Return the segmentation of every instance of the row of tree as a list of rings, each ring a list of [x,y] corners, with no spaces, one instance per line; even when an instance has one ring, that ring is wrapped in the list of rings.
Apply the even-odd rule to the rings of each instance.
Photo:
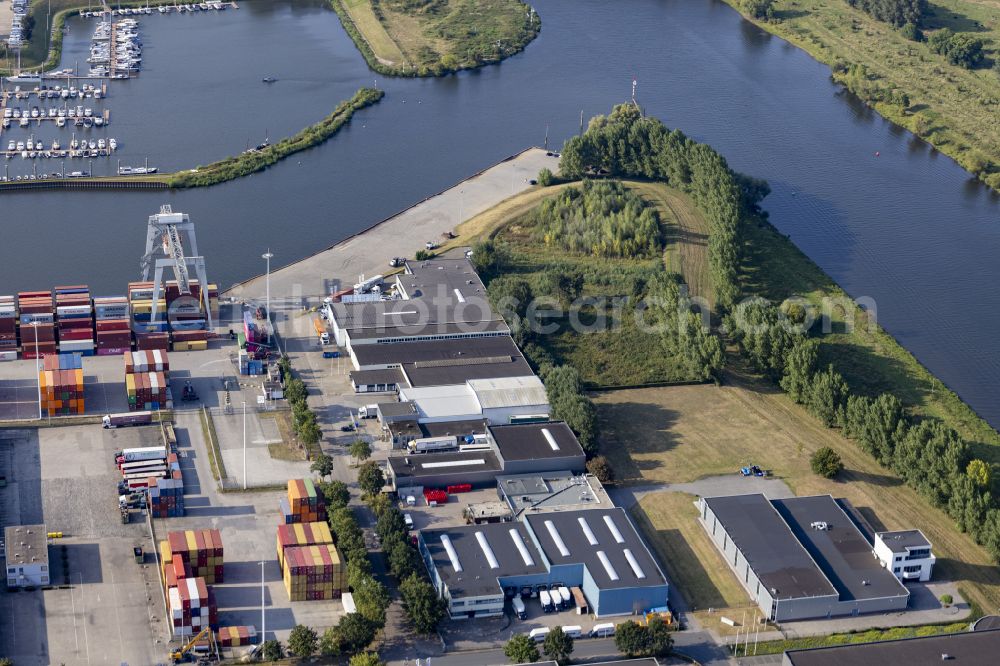
[[[329,630],[321,639],[315,630],[308,626],[299,624],[294,627],[290,633],[287,643],[288,649],[298,658],[302,660],[308,660],[318,652],[325,654],[341,654],[324,652],[325,644]],[[350,655],[347,666],[385,666],[385,662],[380,659],[377,653],[371,652],[357,652]],[[276,662],[284,656],[285,650],[280,641],[272,639],[265,641],[262,647],[260,658],[264,661]]]
[[[263,170],[294,153],[319,145],[337,133],[344,124],[348,122],[356,111],[376,103],[386,94],[380,89],[360,88],[351,99],[340,103],[331,114],[319,122],[304,129],[295,135],[281,140],[274,144],[242,153],[194,170],[185,170],[171,175],[167,182],[173,188],[209,186],[235,179]]]
[[[304,382],[300,379],[292,376],[291,364],[288,356],[282,356],[278,363],[285,381],[284,395],[291,408],[292,414],[292,429],[309,458],[312,459],[320,453],[319,443],[323,435],[316,416],[307,403],[308,391]]]
[[[617,181],[597,181],[587,180],[578,188],[574,187],[563,189],[557,196],[545,199],[532,215],[534,237],[548,246],[598,257],[656,257],[663,249],[663,241],[658,214],[643,199]]]
[[[670,628],[660,617],[653,617],[645,625],[630,620],[615,626],[615,645],[619,652],[629,657],[665,657],[671,654],[673,646],[673,639]],[[541,653],[534,639],[525,634],[516,634],[509,639],[504,648],[505,656],[514,664],[534,663],[539,661],[543,654],[549,660],[562,664],[568,663],[574,648],[574,639],[565,633],[562,627],[555,627],[544,636]]]
[[[985,44],[983,40],[968,33],[956,33],[947,27],[933,33],[928,39],[928,45],[934,52],[946,57],[950,63],[969,69],[973,69],[981,65],[985,60]]]
[[[552,418],[565,421],[577,436],[584,451],[589,455],[595,454],[597,449],[597,427],[596,410],[590,398],[585,394],[579,372],[571,365],[546,366],[539,368],[539,374],[545,386],[547,397],[551,410]]]
[[[762,299],[754,299],[738,305],[726,322],[726,329],[739,346],[742,353],[756,368],[776,381],[797,402],[804,405],[829,427],[838,427],[884,467],[893,471],[934,505],[946,511],[961,529],[969,533],[1000,562],[1000,508],[992,492],[991,467],[986,462],[973,458],[970,448],[955,430],[936,419],[915,420],[907,414],[902,403],[895,395],[884,393],[873,397],[853,392],[839,372],[831,364],[821,368],[818,359],[818,340],[809,337],[797,326],[793,325],[778,307]]]
[[[876,19],[900,27],[909,24],[919,26],[927,11],[927,0],[847,0],[848,4],[869,14]]]
[[[709,146],[690,139],[678,130],[669,130],[657,119],[645,117],[634,104],[615,106],[609,116],[598,116],[592,119],[586,132],[567,141],[561,155],[560,172],[563,177],[573,178],[606,173],[615,177],[638,177],[666,181],[672,186],[690,194],[709,223],[709,258],[718,301],[723,307],[734,303],[739,291],[737,278],[740,259],[740,224],[748,214],[758,212],[757,205],[770,191],[766,183],[737,174],[729,168],[724,158]]]

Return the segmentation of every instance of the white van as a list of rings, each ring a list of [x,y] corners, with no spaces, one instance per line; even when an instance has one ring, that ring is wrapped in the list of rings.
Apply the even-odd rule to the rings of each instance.
[[[582,637],[582,626],[563,626],[562,629],[565,634],[571,638],[575,639]]]
[[[543,642],[545,638],[550,632],[550,628],[546,627],[539,628],[533,629],[529,632],[528,637],[536,642]]]
[[[615,632],[615,623],[601,623],[599,624],[595,624],[589,633],[591,638],[600,638],[614,636]]]
[[[559,605],[560,609],[564,610],[570,608],[574,605],[572,599],[569,588],[565,586],[561,586],[558,588],[558,592],[561,598]]]
[[[550,592],[542,589],[539,593],[539,596],[543,612],[548,613],[552,613],[555,609],[554,604]]]
[[[521,598],[516,596],[512,598],[512,607],[514,612],[518,618],[522,620],[526,619],[526,607],[524,603]]]

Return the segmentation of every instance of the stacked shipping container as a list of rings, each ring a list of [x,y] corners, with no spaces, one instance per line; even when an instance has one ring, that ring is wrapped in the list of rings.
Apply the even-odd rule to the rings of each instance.
[[[251,645],[257,642],[256,636],[257,636],[254,626],[228,626],[226,627],[220,627],[217,633],[217,642],[219,646],[224,648]]]
[[[287,547],[284,552],[283,580],[290,601],[303,601],[326,600],[338,598],[346,587],[346,574],[342,559],[335,545],[331,544],[297,546]]]
[[[0,296],[0,361],[11,361],[17,359],[17,306],[14,296]]]
[[[17,300],[22,351],[22,357],[26,359],[33,359],[56,353],[55,316],[52,293],[43,291],[19,292]]]
[[[169,387],[169,365],[166,351],[158,349],[124,353],[126,390],[130,411],[168,409],[172,408],[172,397]]]
[[[223,547],[220,533],[218,529],[204,529],[200,530],[172,531],[168,533],[166,542],[173,560],[179,560],[190,569],[190,576],[205,578],[208,584],[223,583]]]
[[[332,535],[328,524],[324,522],[278,525],[277,536],[277,555],[280,566],[284,567],[284,553],[287,548],[301,546],[329,544],[333,543]]]
[[[116,355],[132,350],[132,340],[128,301],[126,297],[102,297],[93,299],[94,307],[96,334],[96,355]]]
[[[327,518],[325,503],[322,496],[311,479],[300,479],[298,480],[289,480],[287,486],[287,496],[280,501],[281,513],[286,524],[319,522],[325,522]]]
[[[188,636],[196,634],[206,627],[213,627],[218,625],[218,613],[213,591],[206,582],[204,578],[194,577],[177,581],[176,587],[170,588],[167,596],[171,624],[174,636]]]
[[[58,286],[54,288],[55,300],[56,324],[58,335],[60,352],[78,352],[84,355],[94,355],[94,329],[93,310],[89,290],[85,284],[76,286]]]
[[[82,360],[80,353],[62,353],[45,356],[43,363],[43,368],[39,373],[39,387],[43,409],[49,416],[79,414],[84,414],[84,394]]]
[[[179,464],[177,453],[170,453],[167,458],[167,477],[158,479],[150,483],[148,492],[150,513],[156,518],[181,517],[185,515],[183,479]]]

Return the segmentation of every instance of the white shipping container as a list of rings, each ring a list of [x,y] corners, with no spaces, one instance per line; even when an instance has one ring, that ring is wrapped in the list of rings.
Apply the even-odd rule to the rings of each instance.
[[[91,314],[91,307],[88,305],[80,305],[78,306],[58,306],[56,309],[56,313],[60,316],[87,315]]]
[[[59,346],[59,350],[62,352],[76,352],[92,350],[94,349],[94,341],[91,339],[87,340],[82,340],[60,341]]]
[[[17,350],[11,350],[9,351],[0,351],[0,362],[9,361],[13,361],[17,360]]]
[[[0,317],[7,318],[12,317],[16,314],[16,310],[15,306],[11,305],[0,305]]]

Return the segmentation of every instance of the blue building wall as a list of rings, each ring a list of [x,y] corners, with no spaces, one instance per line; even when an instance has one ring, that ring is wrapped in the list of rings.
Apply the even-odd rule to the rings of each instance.
[[[592,612],[599,617],[606,617],[620,615],[628,615],[667,605],[668,591],[668,585],[618,588],[614,589],[607,588],[600,590],[587,569],[583,567],[583,575],[582,590],[592,605]]]

